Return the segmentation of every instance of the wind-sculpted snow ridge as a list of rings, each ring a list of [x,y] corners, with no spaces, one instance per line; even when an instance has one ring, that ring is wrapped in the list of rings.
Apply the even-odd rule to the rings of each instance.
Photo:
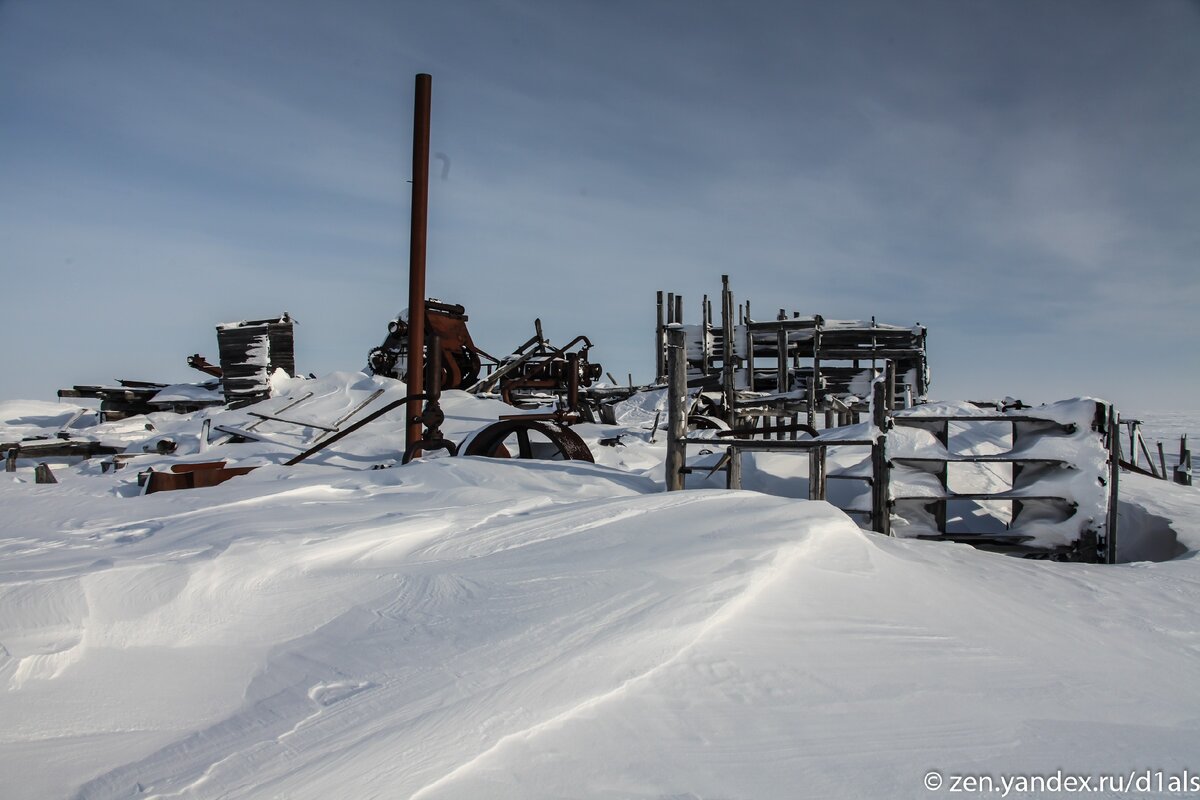
[[[596,466],[507,463],[466,459],[356,475],[338,485],[311,483],[261,497],[249,515],[243,499],[159,520],[153,536],[122,540],[141,520],[76,532],[95,544],[91,558],[67,550],[46,582],[28,575],[5,585],[3,640],[9,644],[3,716],[24,721],[4,745],[49,753],[83,737],[99,742],[98,762],[24,781],[31,797],[58,794],[85,775],[80,797],[233,796],[266,792],[292,796],[339,795],[338,785],[405,796],[516,734],[629,684],[669,662],[742,604],[786,552],[822,530],[860,535],[829,506],[728,493],[637,494],[628,476]],[[68,666],[51,670],[22,642],[51,628],[71,644]],[[127,766],[112,768],[106,745],[121,750]]]
[[[22,474],[0,486],[0,796],[7,798],[652,798],[929,797],[921,779],[932,768],[951,774],[1120,773],[1143,769],[1200,771],[1193,747],[1200,729],[1200,560],[1200,492],[1123,475],[1122,525],[1151,532],[1139,545],[1170,550],[1171,561],[1104,566],[1024,561],[951,544],[877,537],[827,504],[723,489],[662,493],[662,443],[650,444],[650,407],[629,412],[622,447],[599,447],[610,428],[579,426],[603,464],[443,458],[372,471],[401,434],[385,428],[293,469],[271,464],[216,487],[135,497],[125,491],[133,477],[80,467],[62,470],[57,486],[34,486]],[[382,387],[381,405],[401,389],[364,376],[300,383],[283,391],[314,392],[312,418],[335,419]],[[447,392],[455,432],[477,429],[495,404]],[[203,414],[174,422],[180,440]]]

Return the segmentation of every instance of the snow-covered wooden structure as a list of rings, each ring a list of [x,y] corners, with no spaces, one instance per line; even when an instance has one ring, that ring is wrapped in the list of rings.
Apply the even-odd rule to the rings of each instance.
[[[285,311],[279,318],[225,323],[216,326],[223,388],[227,403],[235,407],[257,402],[269,396],[271,377],[277,369],[283,369],[289,377],[295,375],[293,320]]]
[[[893,413],[886,443],[891,531],[896,536],[952,540],[1017,554],[1052,556],[1111,563],[1116,560],[1116,526],[1119,428],[1115,408],[1103,401],[1087,398],[1034,407],[1020,405],[987,407],[969,403],[937,403]]]
[[[773,319],[758,322],[750,315],[748,303],[735,308],[727,276],[723,277],[721,324],[716,326],[706,297],[700,325],[683,324],[682,298],[659,294],[658,367],[670,390],[666,485],[669,490],[684,488],[688,445],[722,446],[725,454],[713,469],[724,469],[729,488],[742,487],[742,458],[747,453],[796,453],[796,476],[807,473],[808,498],[832,501],[866,528],[888,535],[956,541],[1019,555],[1110,563],[1116,560],[1116,497],[1120,457],[1118,416],[1110,404],[1089,398],[1033,408],[1020,404],[926,403],[929,384],[925,327],[833,320],[781,312]],[[689,435],[689,428],[719,428]]]
[[[682,296],[657,292],[658,317],[656,331],[657,372],[660,380],[666,378],[666,326],[681,325],[685,334],[688,387],[723,392],[724,417],[733,426],[742,409],[769,409],[768,414],[757,415],[806,417],[808,426],[815,425],[817,416],[825,416],[829,428],[867,410],[872,382],[889,362],[894,370],[892,404],[901,408],[925,401],[931,381],[926,351],[927,328],[917,323],[909,326],[879,323],[875,320],[837,320],[780,309],[768,320],[751,317],[749,302],[735,306],[727,275],[723,276],[721,319],[715,321],[710,300],[702,298],[700,323],[684,324]]]

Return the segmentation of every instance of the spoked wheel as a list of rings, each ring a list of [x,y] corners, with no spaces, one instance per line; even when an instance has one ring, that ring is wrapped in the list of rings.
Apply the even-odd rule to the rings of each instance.
[[[501,458],[511,458],[557,460],[576,460],[594,462],[593,455],[584,441],[571,429],[552,421],[511,419],[498,421],[481,430],[472,437],[460,454]]]

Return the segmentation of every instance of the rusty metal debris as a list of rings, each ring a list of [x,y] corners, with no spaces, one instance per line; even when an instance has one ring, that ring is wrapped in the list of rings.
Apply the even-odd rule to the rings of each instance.
[[[482,370],[482,359],[487,356],[474,343],[466,326],[468,319],[463,306],[443,303],[433,300],[425,300],[425,339],[436,335],[439,340],[439,351],[442,362],[441,378],[443,389],[464,389],[476,383]],[[402,315],[388,323],[388,333],[381,345],[372,349],[368,355],[367,371],[371,374],[405,380],[408,371],[409,323]]]
[[[173,464],[169,471],[148,470],[139,474],[139,484],[143,486],[145,494],[149,494],[159,492],[202,487],[215,486],[237,476],[244,475],[254,470],[256,466],[227,467],[225,460],[220,461]]]
[[[212,364],[202,355],[197,353],[187,358],[187,365],[192,368],[219,379],[223,377],[223,372],[220,367]]]
[[[499,421],[490,425],[473,435],[464,448],[463,455],[510,458],[594,461],[593,455],[583,440],[567,426],[555,421],[517,417]]]

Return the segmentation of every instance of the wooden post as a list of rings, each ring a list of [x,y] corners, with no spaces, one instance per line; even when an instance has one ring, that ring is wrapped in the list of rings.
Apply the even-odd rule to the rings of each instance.
[[[896,364],[893,359],[888,359],[885,363],[884,372],[886,392],[885,393],[885,406],[888,411],[894,411],[895,399]]]
[[[1110,405],[1109,410],[1110,451],[1109,456],[1109,505],[1106,523],[1105,542],[1103,557],[1105,563],[1117,563],[1118,491],[1120,469],[1119,464],[1120,457],[1119,448],[1119,417],[1115,408]]]
[[[672,327],[667,330],[668,427],[665,483],[667,491],[683,490],[684,485],[686,458],[687,412],[687,378],[685,334],[682,327]]]
[[[1188,486],[1192,486],[1192,478],[1191,455],[1187,440],[1187,436],[1185,433],[1180,440],[1180,451],[1179,464],[1175,467],[1174,474],[1175,483]]]
[[[1128,431],[1129,441],[1129,461],[1134,467],[1138,467],[1138,451],[1136,445],[1136,432],[1137,421],[1129,419],[1126,423]]]
[[[809,450],[809,500],[825,500],[825,464],[826,447],[816,447]]]
[[[737,428],[737,420],[735,402],[733,353],[733,298],[729,286],[729,275],[722,275],[722,328],[723,332],[722,349],[723,366],[722,371],[722,386],[726,420],[730,428]]]
[[[877,434],[876,440],[872,447],[871,457],[872,461],[871,513],[873,530],[884,535],[891,535],[889,498],[890,492],[890,472],[888,466],[886,451],[887,435],[882,431]]]
[[[1141,453],[1145,456],[1147,465],[1154,477],[1165,479],[1166,475],[1164,471],[1160,476],[1155,465],[1151,454],[1142,435],[1139,427],[1137,433],[1137,440],[1139,447]]]
[[[890,485],[890,473],[886,452],[887,432],[889,420],[886,402],[887,382],[885,378],[876,380],[872,387],[872,423],[878,429],[875,433],[875,442],[872,448],[872,529],[884,535],[890,535],[890,509],[889,505]]]
[[[788,370],[788,366],[787,352],[788,348],[787,331],[781,323],[777,331],[776,343],[777,347],[777,391],[782,394],[790,390]]]
[[[740,490],[742,487],[742,465],[741,461],[742,453],[741,449],[732,445],[727,448],[727,456],[728,460],[727,469],[727,488],[733,490]]]
[[[666,373],[665,356],[665,346],[666,348],[664,321],[664,294],[660,289],[657,293],[657,316],[655,346],[656,358],[655,383],[663,381]]]
[[[750,391],[755,391],[754,369],[755,363],[753,335],[751,331],[750,302],[748,299],[745,305],[746,309],[746,313],[744,325],[745,335],[745,352],[746,356],[745,361],[746,367],[745,388]]]
[[[821,388],[820,363],[821,331],[823,320],[818,316],[813,330],[812,349],[812,369],[808,387],[808,405],[807,424],[814,428],[816,411],[822,398],[819,395]]]
[[[1161,440],[1157,442],[1157,450],[1158,450],[1162,479],[1166,480],[1168,475],[1166,465],[1163,442]]]
[[[888,411],[886,403],[886,380],[877,378],[873,383],[872,388],[872,421],[873,425],[882,431],[886,431],[888,415]]]
[[[49,466],[46,462],[40,462],[35,469],[35,484],[54,484],[58,483]]]

